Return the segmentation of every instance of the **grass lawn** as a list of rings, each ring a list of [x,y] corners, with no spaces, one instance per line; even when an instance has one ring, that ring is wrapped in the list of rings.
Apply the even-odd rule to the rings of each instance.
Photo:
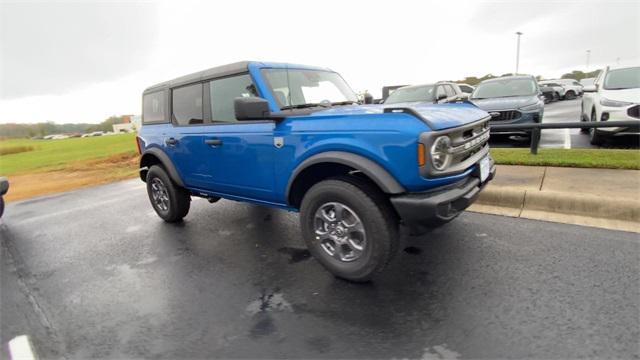
[[[39,140],[15,139],[0,141],[0,154],[8,154],[0,156],[0,175],[5,176],[15,174],[56,170],[62,170],[70,163],[86,160],[96,159],[126,153],[134,154],[136,150],[135,141],[135,134],[123,134],[119,135],[80,138],[74,138],[59,140]],[[22,148],[28,151],[10,153]]]
[[[520,149],[492,148],[491,153],[497,164],[512,165],[547,166],[591,168],[632,169],[640,170],[640,150],[595,149],[539,149],[538,155],[531,155],[529,149]]]

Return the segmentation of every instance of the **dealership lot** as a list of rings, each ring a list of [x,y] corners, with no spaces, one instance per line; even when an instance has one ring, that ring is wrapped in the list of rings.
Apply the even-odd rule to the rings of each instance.
[[[590,144],[588,134],[581,133],[579,129],[548,129],[541,132],[540,148],[599,148]],[[542,123],[580,122],[580,114],[581,98],[554,102],[545,105],[545,110]],[[490,143],[492,147],[529,147],[528,139],[511,139],[503,135],[492,135]],[[626,136],[613,139],[607,142],[600,147],[605,148],[618,148],[622,149],[633,148],[638,148],[639,144],[638,138],[633,136]]]
[[[150,208],[143,183],[133,180],[10,204],[0,226],[2,245],[2,346],[17,335],[29,335],[40,357],[64,356],[68,358],[109,357],[115,358],[150,357],[175,358],[231,357],[270,358],[362,358],[527,357],[546,358],[605,357],[628,358],[640,355],[637,340],[640,335],[640,278],[636,268],[640,246],[637,234],[469,213],[423,237],[407,239],[408,248],[383,276],[370,284],[352,284],[332,277],[306,252],[299,233],[296,214],[227,201],[212,204],[196,198],[184,223],[177,225],[164,224]]]

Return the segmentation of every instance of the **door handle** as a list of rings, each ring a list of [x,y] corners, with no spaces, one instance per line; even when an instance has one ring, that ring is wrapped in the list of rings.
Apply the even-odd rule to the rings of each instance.
[[[178,142],[178,140],[172,137],[171,138],[165,139],[165,143],[168,145],[176,145]]]
[[[218,146],[222,145],[222,140],[218,139],[206,139],[205,142],[205,144],[212,146]]]

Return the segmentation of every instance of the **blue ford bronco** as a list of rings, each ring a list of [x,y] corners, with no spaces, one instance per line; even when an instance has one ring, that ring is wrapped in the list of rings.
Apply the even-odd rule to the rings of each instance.
[[[320,263],[336,276],[355,281],[365,281],[381,271],[400,248],[399,226],[418,231],[452,220],[474,201],[483,187],[495,175],[495,165],[489,154],[489,114],[469,103],[430,104],[422,103],[383,105],[359,104],[356,95],[338,73],[325,68],[278,63],[238,62],[185,76],[147,88],[143,94],[143,124],[137,138],[140,154],[140,178],[146,182],[149,199],[157,214],[167,222],[181,221],[188,213],[192,195],[214,202],[222,198],[268,206],[299,212],[302,233],[309,250]]]

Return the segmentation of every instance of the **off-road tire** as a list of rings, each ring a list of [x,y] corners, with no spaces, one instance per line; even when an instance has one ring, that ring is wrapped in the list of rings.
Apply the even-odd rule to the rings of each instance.
[[[311,187],[304,196],[300,210],[300,218],[302,234],[309,250],[316,259],[330,272],[340,278],[356,282],[366,282],[384,269],[398,252],[400,244],[398,218],[387,197],[376,187],[365,180],[352,176],[341,176],[319,182]],[[316,234],[316,213],[324,205],[329,203],[337,203],[345,205],[357,215],[363,225],[366,236],[366,243],[360,257],[355,260],[348,262],[342,261],[333,257],[326,252]]]
[[[189,212],[191,199],[189,191],[175,184],[171,179],[163,167],[159,165],[153,165],[147,172],[146,180],[148,196],[151,203],[158,216],[167,222],[172,223],[181,221]],[[154,184],[164,186],[167,200],[165,205],[158,204],[154,197]]]

